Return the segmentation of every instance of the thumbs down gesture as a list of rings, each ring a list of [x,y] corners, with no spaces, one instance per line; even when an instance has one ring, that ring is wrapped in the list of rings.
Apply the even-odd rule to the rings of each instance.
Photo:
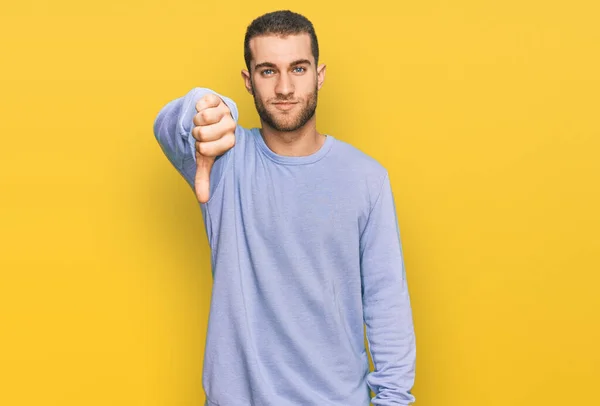
[[[195,140],[196,169],[195,180],[195,191],[198,202],[205,203],[210,199],[210,172],[217,156],[222,155],[235,145],[235,132],[236,124],[232,116],[229,108],[220,97],[212,93],[208,93],[198,100],[195,107],[197,112],[193,119],[194,126],[192,130],[192,134]]]

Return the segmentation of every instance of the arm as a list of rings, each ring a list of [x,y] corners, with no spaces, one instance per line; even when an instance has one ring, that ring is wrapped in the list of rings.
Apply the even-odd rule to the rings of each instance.
[[[195,107],[198,100],[207,93],[213,93],[220,97],[230,110],[233,119],[237,124],[238,118],[238,110],[234,101],[207,88],[200,88],[196,87],[183,96],[169,102],[160,110],[154,122],[153,128],[155,137],[164,153],[172,164],[176,168],[193,189],[196,167],[195,140],[191,133],[194,126],[193,119],[197,112]],[[221,169],[217,163],[219,158],[211,170],[221,173]],[[217,182],[211,182],[214,186]]]
[[[393,196],[389,179],[387,173],[378,196],[373,206],[360,240],[361,254],[361,274],[363,290],[363,310],[367,333],[367,338],[375,369],[367,375],[367,383],[375,395],[371,403],[376,406],[408,405],[416,401],[410,391],[414,383],[415,374],[416,350],[412,313],[405,273],[401,243]]]

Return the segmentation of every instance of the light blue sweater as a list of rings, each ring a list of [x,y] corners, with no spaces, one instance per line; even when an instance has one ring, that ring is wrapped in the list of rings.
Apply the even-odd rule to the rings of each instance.
[[[375,160],[349,144],[328,135],[323,146],[313,155],[297,157],[277,155],[266,145],[258,128],[246,129],[238,124],[236,130],[236,146],[217,159],[211,173],[210,201],[200,205],[211,250],[213,284],[203,371],[203,385],[209,406],[368,406],[371,399],[374,406],[407,405],[415,401],[410,391],[414,383],[416,350],[412,315],[393,195],[387,170]],[[163,106],[154,123],[154,133],[164,153],[193,189],[195,172],[194,140],[191,134],[196,101],[208,91],[219,95],[229,107],[237,124],[239,117],[236,104],[230,99],[206,88],[196,88]],[[370,372],[363,334],[365,329],[375,370]],[[369,388],[376,396],[370,399]]]

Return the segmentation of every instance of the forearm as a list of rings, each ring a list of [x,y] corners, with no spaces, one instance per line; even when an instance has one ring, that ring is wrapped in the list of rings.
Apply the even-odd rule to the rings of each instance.
[[[182,119],[182,114],[185,96],[168,102],[159,112],[154,122],[153,128],[155,137],[159,144],[163,152],[174,166],[179,169],[181,168],[186,150],[187,141],[178,133],[178,124]]]
[[[374,406],[408,405],[416,400],[410,391],[414,383],[415,373],[416,347],[411,308],[406,283],[399,279],[391,277],[382,277],[377,285],[379,290],[368,295],[365,299],[364,312],[368,343],[374,366],[374,371],[367,376],[368,384],[375,394],[372,402]]]
[[[169,102],[160,110],[154,122],[154,134],[163,152],[176,169],[181,173],[189,184],[193,185],[195,169],[195,140],[192,134],[194,116],[197,114],[196,105],[198,100],[208,93],[213,93],[220,97],[228,107],[233,118],[237,123],[238,117],[237,107],[234,101],[208,88],[197,87],[192,89],[185,95]]]
[[[415,374],[416,346],[411,306],[394,203],[389,180],[386,176],[375,204],[369,216],[367,227],[361,237],[361,265],[363,285],[363,310],[369,347],[375,368],[367,377],[367,383],[376,395],[371,401],[374,406],[408,405],[416,400],[410,391],[414,383]]]

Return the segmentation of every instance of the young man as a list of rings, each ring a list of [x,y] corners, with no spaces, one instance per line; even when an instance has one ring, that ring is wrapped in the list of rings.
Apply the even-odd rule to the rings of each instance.
[[[278,11],[256,18],[247,29],[245,41],[246,68],[242,73],[246,90],[252,95],[261,120],[261,128],[246,129],[237,124],[238,112],[235,102],[207,88],[196,88],[163,107],[154,123],[154,133],[166,156],[195,190],[199,201],[211,250],[213,285],[204,364],[203,383],[208,406],[368,406],[371,399],[374,406],[408,405],[415,401],[411,390],[415,374],[415,336],[393,196],[387,171],[377,161],[339,139],[317,132],[315,112],[318,92],[325,79],[325,64],[318,65],[318,43],[313,26],[304,16],[288,11]],[[375,369],[370,373],[363,333],[364,326]],[[376,395],[370,399],[369,389]]]

